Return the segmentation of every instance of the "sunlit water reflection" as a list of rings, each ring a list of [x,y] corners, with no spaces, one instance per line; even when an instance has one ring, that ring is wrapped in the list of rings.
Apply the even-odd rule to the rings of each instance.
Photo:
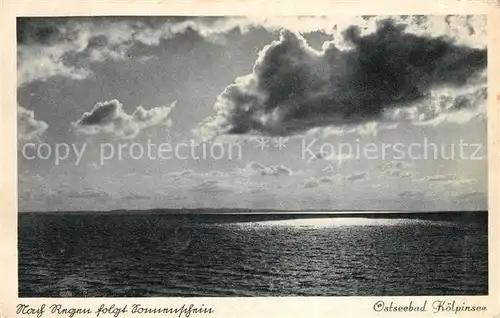
[[[407,219],[335,218],[318,218],[240,222],[236,216],[231,222],[214,221],[213,216],[199,217],[195,220],[181,216],[155,215],[51,215],[36,214],[19,216],[19,293],[21,297],[88,296],[278,296],[298,295],[319,296],[352,295],[471,295],[488,294],[487,231],[486,222],[460,222]]]

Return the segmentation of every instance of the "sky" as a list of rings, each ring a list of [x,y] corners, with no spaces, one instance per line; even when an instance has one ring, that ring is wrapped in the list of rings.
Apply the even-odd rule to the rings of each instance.
[[[235,208],[301,210],[487,210],[486,109],[486,16],[434,16],[176,17],[17,18],[17,63],[19,211],[59,211],[170,208]]]

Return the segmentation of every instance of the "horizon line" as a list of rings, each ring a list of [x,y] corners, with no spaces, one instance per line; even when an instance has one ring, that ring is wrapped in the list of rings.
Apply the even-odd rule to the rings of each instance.
[[[159,213],[164,212],[171,212],[188,211],[175,214],[200,214],[223,215],[266,214],[352,214],[375,213],[385,214],[398,213],[406,213],[410,214],[415,213],[451,213],[484,212],[488,212],[488,209],[464,210],[434,210],[430,211],[420,210],[391,210],[387,209],[381,210],[323,210],[319,209],[295,210],[271,209],[257,209],[235,208],[154,208],[150,209],[124,209],[102,210],[57,210],[35,211],[17,211],[18,215],[20,213],[124,213],[135,212],[140,213],[155,212]],[[203,211],[203,213],[192,213],[197,211]]]

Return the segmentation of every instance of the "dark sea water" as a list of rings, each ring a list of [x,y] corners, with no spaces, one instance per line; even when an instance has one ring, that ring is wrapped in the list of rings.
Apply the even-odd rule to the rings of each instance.
[[[439,217],[429,220],[396,216],[374,218],[314,216],[296,216],[293,220],[283,217],[200,215],[121,214],[19,213],[19,293],[20,297],[191,296],[344,296],[444,295],[486,295],[488,291],[487,213],[470,218]]]

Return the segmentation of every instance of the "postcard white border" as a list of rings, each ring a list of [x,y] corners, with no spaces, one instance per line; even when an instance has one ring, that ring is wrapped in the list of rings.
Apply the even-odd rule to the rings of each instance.
[[[209,315],[192,315],[191,317],[378,317],[386,316],[395,317],[409,316],[414,317],[442,316],[447,317],[500,317],[499,270],[499,212],[498,198],[499,116],[500,101],[496,97],[500,92],[500,5],[497,0],[417,0],[413,1],[397,0],[322,1],[318,0],[300,1],[249,1],[227,0],[170,1],[152,0],[137,1],[125,0],[118,1],[64,0],[5,0],[0,4],[2,41],[1,56],[2,66],[0,128],[2,139],[0,143],[1,163],[0,222],[0,313],[2,317],[16,317],[16,305],[22,303],[36,307],[42,304],[62,304],[66,307],[83,307],[98,308],[102,303],[119,305],[139,303],[147,307],[176,307],[185,304],[203,305],[214,309],[214,313]],[[488,110],[489,220],[489,296],[445,297],[273,297],[239,298],[56,298],[18,298],[17,265],[17,226],[16,89],[16,37],[15,29],[17,16],[157,15],[262,15],[264,11],[266,15],[356,15],[369,14],[374,15],[421,14],[488,14]],[[401,303],[447,300],[464,301],[471,305],[487,305],[487,312],[454,314],[448,313],[433,314],[431,309],[426,314],[414,313],[378,313],[372,309],[377,300]],[[126,318],[132,315],[119,315]],[[53,316],[46,313],[44,317]]]

